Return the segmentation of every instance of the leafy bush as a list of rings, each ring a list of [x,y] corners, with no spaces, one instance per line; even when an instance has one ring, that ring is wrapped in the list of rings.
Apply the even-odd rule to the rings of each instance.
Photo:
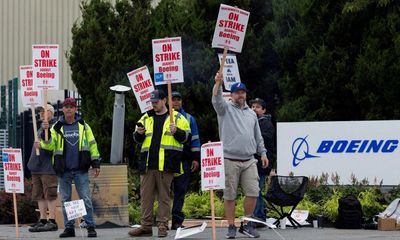
[[[196,193],[193,192],[186,196],[185,201],[183,208],[183,213],[185,214],[186,218],[203,218],[211,215],[210,196],[210,194],[207,190],[206,192]],[[223,217],[224,215],[224,211],[223,202],[219,197],[215,197],[214,199],[215,209],[215,215],[218,217]]]
[[[134,202],[129,202],[128,207],[129,221],[130,223],[139,224],[140,222],[141,211],[140,210],[140,203]]]
[[[387,205],[385,204],[381,204],[379,201],[379,196],[380,192],[378,192],[378,190],[374,188],[369,188],[371,189],[367,189],[359,194],[358,198],[362,206],[364,217],[368,219],[373,217],[384,210],[385,209]]]
[[[32,201],[32,185],[30,180],[25,179],[24,184],[24,194],[16,194],[17,201],[18,217],[18,222],[24,224],[29,223],[36,222],[38,218],[35,210],[37,207],[37,203],[34,201]],[[4,191],[0,191],[0,224],[7,224],[14,223],[13,198],[11,193],[7,193]]]
[[[338,200],[342,197],[342,193],[341,192],[334,189],[331,198],[322,204],[322,215],[326,217],[332,222],[334,222],[338,216]]]
[[[321,214],[322,210],[320,205],[315,202],[311,201],[310,196],[307,194],[306,193],[302,201],[298,204],[297,209],[306,210],[310,211],[309,212],[309,219],[315,219],[317,215]]]

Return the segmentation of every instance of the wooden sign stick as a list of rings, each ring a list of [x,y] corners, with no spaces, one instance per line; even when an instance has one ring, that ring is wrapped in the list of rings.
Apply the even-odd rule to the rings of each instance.
[[[172,91],[171,80],[168,80],[168,99],[169,109],[170,123],[174,123],[173,117],[172,100]]]
[[[15,222],[16,234],[16,238],[19,238],[19,228],[18,219],[17,206],[16,193],[14,189],[13,194],[13,204],[14,210]]]
[[[34,105],[31,105],[31,111],[33,127],[34,136],[35,142],[40,140],[38,140],[37,131],[37,125],[36,121]],[[39,148],[36,148],[36,156],[39,156],[40,155],[40,151]]]
[[[224,50],[222,59],[220,64],[220,68],[218,72],[219,74],[223,74],[224,64],[225,66],[226,57],[228,52],[228,48],[226,47],[224,47]],[[214,89],[214,96],[217,96],[219,85],[221,83],[217,83],[216,81],[216,87]]]
[[[44,110],[44,121],[48,122],[46,121],[48,121],[47,116],[47,103],[48,95],[47,97],[48,91],[47,93],[48,89],[46,87],[44,90],[44,106],[43,104]],[[48,129],[45,129],[45,140],[47,143],[48,139]]]
[[[214,193],[213,189],[210,189],[210,193],[211,209],[212,225],[212,239],[214,240],[218,239],[216,237],[216,229],[215,214],[215,210],[214,197]]]

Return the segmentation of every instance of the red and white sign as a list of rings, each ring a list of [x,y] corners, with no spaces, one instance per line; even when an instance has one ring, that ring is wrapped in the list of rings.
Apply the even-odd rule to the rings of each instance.
[[[20,78],[21,94],[23,107],[29,108],[32,106],[34,107],[39,106],[42,104],[41,91],[38,89],[34,89],[32,65],[27,65],[25,66],[21,66],[19,67],[20,73]]]
[[[167,84],[169,80],[173,83],[179,83],[184,81],[183,74],[182,54],[181,37],[176,37],[172,38],[156,39],[152,40],[153,55],[154,75],[154,82],[156,86],[158,85]]]
[[[2,159],[3,163],[4,175],[5,191],[8,193],[24,193],[24,180],[23,165],[22,160],[21,149],[2,149]]]
[[[241,52],[250,13],[241,9],[222,4],[221,3],[216,26],[214,33],[212,44],[212,48],[223,48],[227,47],[230,51]]]
[[[146,112],[152,109],[152,105],[150,101],[150,96],[152,91],[153,93],[154,89],[154,88],[150,74],[148,69],[146,65],[142,67],[134,70],[128,73],[127,75],[140,108],[142,113]]]
[[[223,146],[222,142],[212,142],[210,143],[206,143],[201,146],[201,186],[203,191],[206,190],[225,189],[225,173],[223,151]]]
[[[226,57],[223,72],[225,90],[230,91],[233,84],[241,82],[240,77],[238,66],[237,62],[236,55],[232,54],[228,54]],[[218,54],[219,62],[221,63],[223,56],[223,54]]]
[[[32,54],[33,62],[32,60],[33,74],[34,84],[36,89],[40,89],[59,90],[59,45],[55,44],[50,44],[48,45],[32,45]]]

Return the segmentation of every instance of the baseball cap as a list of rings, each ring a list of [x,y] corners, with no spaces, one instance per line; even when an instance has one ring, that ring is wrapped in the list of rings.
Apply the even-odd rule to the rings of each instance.
[[[173,91],[172,94],[172,98],[175,97],[181,98],[182,100],[182,95],[177,91]]]
[[[77,104],[75,98],[66,98],[64,101],[63,106],[69,105],[75,107],[77,107]]]
[[[254,98],[256,99],[253,99],[249,101],[251,107],[252,104],[256,103],[260,104],[260,105],[264,110],[266,107],[266,103],[263,99],[259,98]]]
[[[238,82],[240,83],[235,83],[232,85],[231,86],[231,91],[232,93],[235,92],[242,90],[246,92],[247,92],[247,89],[244,83]]]
[[[166,97],[165,93],[161,90],[158,89],[154,90],[151,94],[150,101],[152,102],[156,102],[165,98],[166,98]]]
[[[47,104],[47,110],[53,113],[54,114],[55,113],[55,109],[54,108],[51,104]],[[36,110],[40,112],[43,108],[44,110],[44,107],[42,106],[38,106]]]

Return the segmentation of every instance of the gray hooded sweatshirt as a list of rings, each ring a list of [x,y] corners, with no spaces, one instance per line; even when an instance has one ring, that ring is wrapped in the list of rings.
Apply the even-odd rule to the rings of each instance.
[[[247,104],[242,110],[237,104],[230,101],[226,102],[222,96],[222,88],[220,85],[217,96],[212,96],[212,104],[217,114],[219,129],[219,133],[220,139],[223,143],[224,153],[224,158],[239,160],[246,160],[254,158],[254,153],[262,156],[266,156],[266,152],[257,117],[254,111],[250,109]]]

